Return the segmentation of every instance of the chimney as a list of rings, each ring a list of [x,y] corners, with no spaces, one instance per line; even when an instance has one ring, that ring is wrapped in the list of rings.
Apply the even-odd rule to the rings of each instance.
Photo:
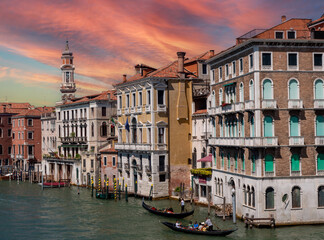
[[[179,76],[184,77],[184,57],[186,53],[184,52],[177,52],[178,60],[178,73],[182,74]]]
[[[107,98],[108,96],[108,100],[112,99],[111,98],[111,94],[109,92]]]
[[[284,15],[282,16],[281,17],[281,22],[285,22],[286,20],[286,16]]]
[[[123,77],[123,82],[126,82],[127,80],[126,76],[128,75],[124,74]]]
[[[214,56],[214,50],[209,50],[209,56],[210,58]]]
[[[135,65],[135,69],[137,75],[138,73],[139,75],[141,68],[139,64]]]

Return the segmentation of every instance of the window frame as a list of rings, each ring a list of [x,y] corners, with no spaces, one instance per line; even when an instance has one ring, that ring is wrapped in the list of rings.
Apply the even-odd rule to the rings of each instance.
[[[249,72],[250,72],[254,70],[254,54],[252,53],[250,54],[249,55]]]
[[[286,39],[296,39],[297,38],[296,31],[294,30],[290,30],[292,29],[286,31]],[[294,32],[294,38],[289,38],[289,35],[287,34]]]
[[[290,71],[298,71],[299,69],[299,53],[297,52],[287,52],[287,70]],[[292,65],[289,65],[289,55],[291,54],[296,54],[296,66],[294,65],[290,66]]]
[[[242,75],[244,71],[244,65],[243,58],[240,58],[239,61],[239,75]]]
[[[261,52],[261,69],[264,70],[273,70],[273,53],[268,51],[264,52]],[[270,65],[264,65],[263,60],[263,55],[265,54],[270,54]]]
[[[284,39],[285,37],[284,31],[275,31],[274,34],[274,38],[277,39]],[[282,38],[277,38],[277,34],[276,36],[277,33],[282,33]]]
[[[218,69],[219,75],[219,82],[221,82],[223,78],[223,72],[222,67],[221,65]]]
[[[232,61],[232,77],[236,77],[236,61]]]
[[[312,59],[313,71],[323,71],[324,69],[324,53],[322,52],[313,52],[312,56],[313,54]],[[315,66],[315,55],[321,55],[322,57],[322,65],[320,66]]]

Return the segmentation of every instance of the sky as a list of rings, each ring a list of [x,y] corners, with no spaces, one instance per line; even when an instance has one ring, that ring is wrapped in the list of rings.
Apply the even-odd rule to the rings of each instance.
[[[134,65],[141,63],[157,68],[165,65],[177,58],[176,51],[186,51],[186,57],[192,57],[209,50],[214,49],[216,53],[235,44],[235,38],[255,28],[268,28],[280,23],[282,14],[289,18],[301,18],[318,19],[324,12],[324,0],[117,0],[8,0],[0,0],[0,102],[28,102],[37,106],[54,106],[56,101],[60,100],[59,84],[61,83],[61,54],[64,49],[66,40],[68,40],[70,48],[74,55],[75,75],[78,97],[99,92],[113,88],[113,84],[120,82],[123,74],[130,76],[134,75]]]

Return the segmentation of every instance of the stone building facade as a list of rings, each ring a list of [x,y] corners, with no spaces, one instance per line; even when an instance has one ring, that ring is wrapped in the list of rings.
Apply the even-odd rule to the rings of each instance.
[[[216,136],[209,139],[209,145],[214,148],[213,171],[212,175],[213,195],[213,203],[222,203],[225,196],[227,203],[232,197],[232,189],[235,189],[237,214],[240,216],[248,214],[257,217],[267,217],[274,216],[278,224],[286,224],[312,222],[321,222],[323,218],[324,192],[323,180],[324,160],[323,148],[324,124],[323,117],[324,41],[320,39],[314,39],[308,25],[313,22],[308,19],[295,19],[287,20],[283,18],[280,24],[267,30],[251,32],[237,39],[237,45],[218,54],[208,61],[214,78],[211,78],[211,101],[208,107],[208,111]]]

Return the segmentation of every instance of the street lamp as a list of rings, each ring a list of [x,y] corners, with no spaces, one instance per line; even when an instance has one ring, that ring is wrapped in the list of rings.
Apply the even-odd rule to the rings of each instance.
[[[233,223],[236,223],[236,203],[235,199],[236,201],[235,196],[235,189],[233,186],[231,193],[232,191],[232,199],[233,213]]]

